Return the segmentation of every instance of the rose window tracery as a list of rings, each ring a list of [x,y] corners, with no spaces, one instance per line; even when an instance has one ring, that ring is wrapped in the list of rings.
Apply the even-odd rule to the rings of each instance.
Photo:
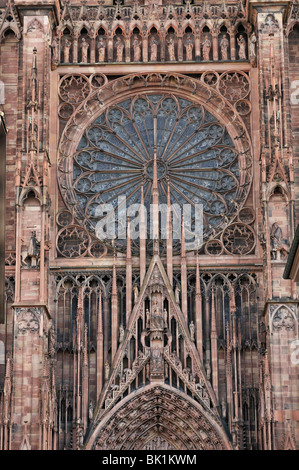
[[[96,224],[104,216],[97,211],[100,204],[110,204],[114,207],[116,220],[116,233],[119,233],[118,220],[120,197],[126,197],[126,206],[140,203],[142,190],[149,220],[153,185],[154,159],[156,154],[159,203],[166,204],[168,185],[170,190],[171,204],[177,204],[183,211],[183,204],[189,204],[194,209],[196,204],[203,206],[203,232],[205,242],[227,226],[228,221],[233,219],[239,208],[244,203],[245,189],[240,187],[248,180],[240,162],[240,155],[232,138],[224,124],[202,105],[169,93],[147,93],[139,93],[134,97],[125,99],[105,109],[84,131],[76,151],[72,158],[69,172],[72,180],[68,208],[73,211],[76,220],[96,239]],[[113,242],[117,249],[124,249],[127,241],[115,239]],[[194,230],[194,218],[190,229]],[[151,246],[150,236],[147,244]],[[138,246],[135,239],[133,245]],[[150,229],[148,219],[148,234]]]

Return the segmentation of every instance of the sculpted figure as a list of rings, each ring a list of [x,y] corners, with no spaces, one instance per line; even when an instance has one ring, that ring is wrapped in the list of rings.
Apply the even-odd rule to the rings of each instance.
[[[40,244],[37,240],[35,231],[33,231],[30,240],[28,248],[27,258],[31,261],[30,262],[31,267],[35,267],[37,266],[40,252]]]
[[[124,328],[122,324],[120,324],[119,329],[119,343],[122,343],[124,338]]]
[[[210,60],[211,40],[210,42],[208,35],[205,35],[205,38],[202,44],[202,48],[203,58],[205,60]]]
[[[249,54],[250,58],[255,57],[256,57],[256,43],[257,39],[255,34],[254,31],[250,37],[249,48]]]
[[[220,43],[221,59],[224,60],[228,60],[228,55],[229,41],[226,35],[223,35],[221,40]]]
[[[150,60],[153,61],[157,61],[158,47],[158,41],[155,36],[152,36],[150,40]]]
[[[85,38],[82,38],[81,46],[82,54],[82,58],[81,62],[83,63],[87,63],[88,61],[88,54],[89,44],[86,40]]]
[[[105,380],[108,380],[110,372],[110,366],[108,361],[106,361],[104,367],[105,365]]]
[[[191,341],[195,341],[195,326],[193,321],[191,321],[189,325],[189,329],[190,333]]]
[[[168,320],[167,322],[168,317],[168,313],[166,309],[164,308],[163,312],[164,324],[165,328],[167,328],[168,324]]]
[[[65,63],[69,63],[70,61],[70,50],[72,43],[67,39],[66,38],[64,45],[64,61]]]
[[[136,304],[138,300],[139,294],[138,286],[135,284],[134,287],[134,304]]]
[[[243,35],[241,33],[238,39],[237,37],[237,41],[239,48],[238,55],[239,53],[239,59],[244,60],[246,59],[246,41]]]
[[[57,38],[54,38],[51,45],[52,53],[52,62],[54,63],[58,63],[58,49]]]
[[[94,407],[93,402],[94,401],[90,400],[89,405],[89,419],[90,421],[93,419],[93,415]]]
[[[169,59],[170,61],[174,61],[176,60],[175,55],[175,42],[173,37],[170,37],[168,41],[168,49]]]
[[[123,60],[123,54],[124,46],[123,42],[119,36],[118,36],[116,40],[116,62],[122,62]]]
[[[132,47],[133,45],[134,55],[134,62],[140,62],[141,60],[141,44],[142,44],[137,35],[135,35],[133,40]]]
[[[100,37],[99,41],[98,42],[98,60],[100,63],[105,62],[105,47],[106,49],[105,41],[103,37]]]
[[[193,59],[193,49],[194,45],[191,36],[188,36],[184,44],[185,45],[186,53],[186,60],[188,61],[192,61]]]

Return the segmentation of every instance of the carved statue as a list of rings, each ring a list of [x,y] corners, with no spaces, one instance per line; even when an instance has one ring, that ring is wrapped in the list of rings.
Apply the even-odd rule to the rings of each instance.
[[[27,260],[30,262],[30,266],[32,267],[36,267],[37,266],[40,254],[40,244],[37,240],[35,231],[33,231],[30,240],[28,248],[27,256]]]
[[[191,321],[189,325],[189,328],[191,340],[192,341],[194,342],[195,340],[195,326],[193,321]]]
[[[90,400],[89,405],[89,410],[88,412],[89,416],[89,420],[91,421],[93,418],[94,407],[93,402],[94,401]]]
[[[54,38],[51,45],[52,53],[52,62],[54,63],[58,63],[58,47],[57,38]]]
[[[105,62],[105,47],[106,49],[105,41],[103,37],[100,37],[98,43],[98,60],[100,63]]]
[[[211,40],[210,42],[208,35],[205,35],[205,38],[202,44],[202,48],[203,58],[205,60],[210,60]]]
[[[108,361],[106,361],[104,365],[105,369],[105,380],[108,380],[110,372],[110,366]]]
[[[194,46],[193,41],[190,35],[189,35],[186,40],[184,44],[186,51],[186,60],[188,61],[192,61],[193,59],[193,50]]]
[[[134,304],[136,304],[138,300],[139,294],[139,292],[137,284],[135,284],[134,287]]]
[[[116,62],[122,62],[123,60],[124,43],[123,42],[119,36],[116,39]]]
[[[257,39],[255,33],[253,32],[250,37],[249,46],[249,57],[252,58],[256,57],[256,45]]]
[[[176,285],[175,292],[175,300],[178,305],[180,302],[180,289],[178,285]]]
[[[150,40],[150,60],[155,62],[156,60],[157,62],[158,48],[158,41],[155,36],[152,36]]]
[[[282,252],[285,256],[288,252],[288,247],[284,244],[282,242],[282,231],[277,222],[276,222],[272,225],[270,233],[271,253],[271,258],[274,260],[280,260]]]
[[[146,328],[149,328],[150,322],[150,313],[148,309],[146,309]]]
[[[229,41],[227,37],[227,35],[223,35],[221,40],[220,43],[221,59],[224,60],[228,60],[228,55]]]
[[[168,326],[168,313],[165,307],[163,311],[164,325],[166,329]]]
[[[142,44],[137,35],[135,35],[133,39],[133,43],[132,44],[134,52],[134,62],[140,62],[141,60],[141,44]]]
[[[69,63],[70,61],[70,49],[72,45],[72,43],[67,39],[66,38],[64,45],[64,61],[65,63]]]
[[[55,329],[53,323],[49,331],[49,349],[48,347],[49,352],[49,356],[52,357],[55,355]]]
[[[171,36],[168,41],[168,49],[169,59],[170,61],[174,61],[176,60],[175,53],[175,42],[173,37]]]
[[[122,324],[120,324],[119,329],[119,343],[122,343],[124,338],[124,328]]]
[[[221,403],[221,408],[222,416],[225,420],[226,417],[226,403],[223,397]]]
[[[239,53],[239,59],[244,60],[246,60],[246,41],[243,35],[241,33],[238,39],[237,37],[237,41],[239,48],[238,55]]]
[[[82,54],[82,58],[81,63],[87,63],[88,61],[88,56],[89,44],[86,40],[85,38],[82,38],[81,46]]]

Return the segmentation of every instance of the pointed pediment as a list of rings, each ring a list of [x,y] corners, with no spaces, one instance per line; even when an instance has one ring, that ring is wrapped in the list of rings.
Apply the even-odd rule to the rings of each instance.
[[[107,412],[124,396],[140,386],[139,380],[152,383],[158,382],[175,383],[176,387],[183,389],[193,396],[205,408],[218,417],[217,408],[218,404],[213,390],[208,380],[198,351],[189,331],[187,322],[182,312],[159,255],[155,254],[152,259],[129,319],[125,334],[114,358],[109,377],[106,381],[98,402],[95,423]],[[130,356],[132,349],[136,352],[133,360]]]

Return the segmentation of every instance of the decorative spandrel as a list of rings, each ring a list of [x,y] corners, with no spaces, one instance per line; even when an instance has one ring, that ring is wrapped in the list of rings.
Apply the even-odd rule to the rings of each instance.
[[[125,196],[127,207],[140,201],[142,187],[146,206],[149,217],[152,198],[154,163],[154,153],[156,150],[159,202],[163,204],[167,203],[167,189],[169,183],[171,204],[177,204],[182,208],[184,204],[203,204],[204,241],[208,240],[227,220],[235,215],[241,202],[243,192],[239,190],[242,178],[239,162],[239,155],[225,126],[203,106],[172,94],[147,94],[138,95],[109,107],[86,128],[73,159],[73,193],[77,204],[77,208],[86,228],[94,235],[96,225],[100,218],[97,214],[98,204],[112,204],[117,217],[119,197]],[[116,248],[125,247],[125,241],[115,240]]]

